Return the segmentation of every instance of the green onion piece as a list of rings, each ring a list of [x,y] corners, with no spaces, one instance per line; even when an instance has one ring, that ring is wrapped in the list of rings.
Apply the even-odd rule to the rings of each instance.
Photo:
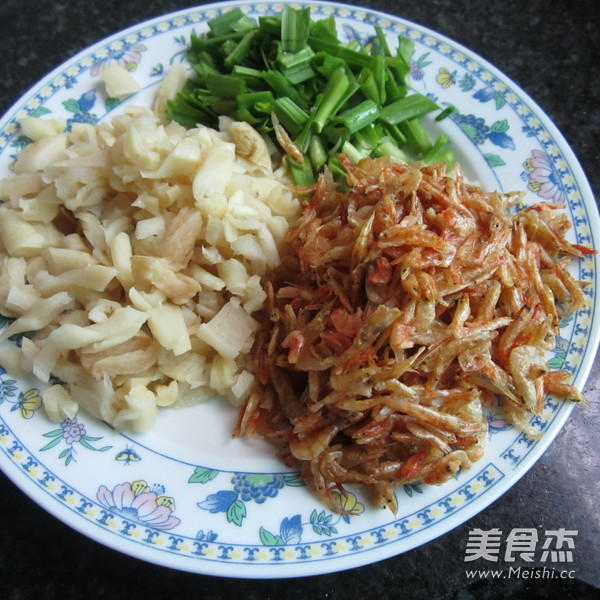
[[[261,80],[263,73],[258,69],[248,67],[240,65],[235,65],[232,70],[232,74],[241,78]]]
[[[397,100],[406,96],[408,92],[407,88],[403,84],[399,84],[397,79],[389,67],[386,71],[386,76],[385,87],[387,94],[388,99],[389,97],[392,101]]]
[[[347,72],[349,82],[348,87],[344,93],[340,98],[335,106],[330,118],[333,119],[338,113],[341,110],[346,106],[350,106],[350,101],[353,96],[360,90],[360,86],[351,72]]]
[[[281,16],[262,16],[258,18],[259,28],[261,32],[270,36],[274,36],[279,37],[281,32]]]
[[[411,119],[398,124],[398,126],[407,139],[408,150],[417,157],[424,155],[428,151],[432,145],[429,136],[422,123],[417,119]]]
[[[337,70],[348,67],[345,61],[339,58],[331,56],[322,52],[320,52],[316,54],[314,60],[313,58],[312,64],[316,71],[322,75],[327,79]]]
[[[335,18],[332,16],[327,17],[327,18],[312,22],[309,37],[315,37],[337,45],[341,44],[337,34],[337,30]]]
[[[244,14],[240,8],[236,8],[232,10],[224,13],[208,21],[208,25],[212,36],[221,36],[234,31],[238,32],[251,27],[255,24]]]
[[[254,108],[254,112],[263,116],[264,117],[269,116],[273,109],[273,102],[269,101],[270,102],[259,102],[255,104]]]
[[[296,85],[307,81],[311,79],[315,76],[315,71],[309,66],[305,66],[307,67],[287,70],[282,72],[286,78],[292,85]]]
[[[247,120],[240,115],[251,115],[252,119],[252,124],[262,121],[271,113],[275,97],[270,91],[266,90],[267,91],[247,92],[236,96],[237,105],[236,116],[237,120]]]
[[[406,65],[410,68],[410,64],[412,56],[414,52],[415,42],[409,38],[399,35],[398,40],[397,57],[402,59]]]
[[[273,109],[285,130],[292,136],[298,135],[302,131],[304,124],[309,120],[309,115],[290,99],[291,98],[284,97],[274,100]]]
[[[368,156],[368,152],[364,150],[362,151],[356,148],[350,141],[347,140],[342,143],[342,153],[347,155],[355,163]]]
[[[222,45],[230,41],[236,41],[242,39],[244,36],[244,32],[235,32],[216,37],[207,37],[203,38],[197,37],[195,45],[192,49],[196,52],[200,52],[204,50],[210,50],[213,48],[221,48]]]
[[[229,98],[216,96],[212,96],[206,99],[206,103],[212,110],[216,115],[224,115],[231,114],[236,111],[237,107],[237,103],[235,98]]]
[[[311,113],[308,119],[305,123],[303,127],[301,132],[295,137],[294,142],[301,150],[305,154],[308,152],[312,138],[315,135],[312,129],[312,120],[314,117],[314,113]]]
[[[416,93],[400,99],[388,105],[381,110],[381,119],[391,124],[397,124],[404,121],[418,118],[438,108],[438,105],[432,100],[420,94]]]
[[[308,80],[315,76],[316,74],[311,65],[312,60],[315,54],[310,48],[306,47],[298,52],[292,53],[281,52],[276,59],[276,63],[280,71],[289,82],[293,84],[298,84]]]
[[[250,111],[247,107],[238,105],[236,109],[231,115],[235,120],[239,121],[243,121],[248,123],[254,126],[259,126],[265,119],[257,116]]]
[[[225,57],[229,56],[231,53],[235,51],[237,44],[236,40],[232,39],[227,39],[222,45],[219,50],[221,54]],[[242,40],[243,38],[245,36],[242,36]]]
[[[403,145],[407,143],[407,138],[406,136],[397,125],[391,125],[387,123],[384,126],[386,131],[392,138],[397,144]]]
[[[196,72],[203,74],[207,72],[214,72],[216,73],[220,72],[220,68],[212,54],[204,50],[202,50],[195,55],[195,59],[192,65]]]
[[[378,105],[370,99],[368,99],[340,114],[335,120],[343,123],[348,133],[353,134],[378,119],[380,115],[380,111]]]
[[[206,85],[209,91],[216,96],[224,98],[233,98],[245,91],[245,85],[244,81],[231,75],[208,73],[206,76]]]
[[[179,95],[187,97],[193,97],[197,89],[199,89],[200,82],[196,79],[188,78],[179,92]]]
[[[315,178],[311,163],[308,157],[304,155],[304,164],[301,164],[288,156],[287,158],[294,181],[298,186],[305,186],[310,185],[315,182]]]
[[[315,54],[312,49],[308,47],[305,47],[296,52],[281,52],[277,57],[276,61],[280,68],[284,70],[296,68],[301,66],[302,67],[309,65]]]
[[[236,21],[231,25],[231,29],[236,32],[245,31],[256,28],[257,26],[256,21],[244,14],[243,16]]]
[[[387,95],[386,92],[386,78],[387,71],[385,67],[385,58],[382,56],[375,56],[371,62],[370,69],[374,76],[374,81],[377,86],[379,99],[380,104],[385,104]]]
[[[204,42],[205,38],[199,36],[193,32],[190,36],[190,49],[188,54],[188,58],[192,54],[200,51],[204,49]]]
[[[308,154],[314,169],[319,170],[326,164],[328,157],[326,149],[320,136],[316,135],[312,135],[310,141],[308,150]]]
[[[309,45],[313,48],[342,59],[349,65],[359,67],[368,66],[372,60],[371,56],[365,53],[345,47],[339,44],[332,43],[326,39],[320,39],[316,37],[313,32],[309,37]]]
[[[287,81],[285,77],[278,71],[271,70],[263,73],[263,79],[279,97],[288,97],[291,99],[303,109],[307,109],[308,108],[306,100],[301,95],[297,89]]]
[[[380,25],[376,25],[375,30],[377,37],[378,43],[382,50],[384,56],[391,56],[391,52],[384,32]]]
[[[260,88],[264,87],[263,74],[260,70],[239,65],[235,65],[231,73],[234,76],[243,80],[249,88]]]
[[[374,154],[379,157],[387,156],[391,156],[399,159],[405,162],[410,162],[409,156],[400,149],[396,143],[390,140],[385,140],[375,149]]]
[[[380,91],[374,75],[370,68],[364,67],[357,76],[357,80],[361,88],[362,93],[369,99],[379,105],[381,104]]]
[[[239,41],[225,59],[224,63],[226,67],[231,70],[237,65],[243,62],[247,55],[250,49],[250,47],[254,39],[259,33],[258,29],[253,29],[245,33],[244,37]]]
[[[373,123],[364,127],[355,133],[353,137],[354,137],[356,144],[365,149],[375,149],[380,143],[385,134],[379,124]]]
[[[440,114],[436,116],[435,121],[440,121],[446,118],[453,112],[454,112],[455,108],[454,106],[450,105],[445,108]]]
[[[410,64],[405,62],[402,57],[385,57],[385,61],[388,68],[389,68],[397,82],[401,82],[402,85],[407,86],[407,79],[410,72]]]
[[[437,136],[436,140],[428,152],[424,153],[423,160],[426,164],[435,164],[441,162],[448,162],[448,153],[450,149],[450,139],[444,134],[442,133]]]
[[[308,39],[310,27],[310,8],[298,9],[294,9],[288,4],[284,4],[281,16],[281,39],[283,51],[293,53],[300,51],[306,44]]]
[[[179,99],[177,101],[173,100],[167,100],[167,116],[169,119],[177,122],[189,129],[196,127],[198,123],[205,123],[213,117],[205,111],[197,107],[190,105],[186,102]]]
[[[262,91],[248,92],[240,94],[236,97],[239,105],[251,108],[258,104],[272,104],[275,100],[275,98],[271,91],[267,90]]]
[[[332,156],[328,162],[328,166],[332,173],[335,179],[345,182],[346,178],[346,173],[343,168],[339,164],[339,160],[337,156]]]
[[[327,141],[330,147],[327,153],[338,152],[344,140],[349,137],[344,127],[340,125],[337,125],[332,121],[324,128],[320,135],[323,139]]]
[[[328,81],[323,92],[321,99],[316,108],[315,115],[313,122],[313,127],[317,133],[321,132],[328,119],[334,115],[336,106],[345,93],[349,86],[349,81],[345,72],[340,70],[333,73],[332,77]]]
[[[195,82],[191,80],[188,80],[178,94],[177,97],[190,105],[198,108],[204,111],[205,105],[204,100],[204,96],[209,95],[209,91],[196,87]]]

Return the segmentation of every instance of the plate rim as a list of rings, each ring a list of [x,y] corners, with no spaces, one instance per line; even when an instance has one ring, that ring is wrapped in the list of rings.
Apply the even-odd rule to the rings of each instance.
[[[314,575],[346,570],[392,557],[415,548],[447,533],[487,508],[523,477],[537,462],[562,430],[573,409],[573,404],[569,403],[561,406],[552,419],[553,435],[544,435],[523,461],[518,472],[511,475],[510,480],[493,486],[485,502],[477,504],[476,508],[466,507],[454,515],[456,523],[450,528],[432,535],[424,531],[418,531],[414,536],[427,538],[415,546],[396,552],[369,550],[369,559],[353,561],[353,557],[362,555],[358,554],[342,556],[344,566],[336,565],[335,569],[315,569],[316,562],[287,564],[292,572],[288,574],[275,574],[262,572],[261,565],[253,566],[254,571],[241,573],[210,573],[210,567],[221,563],[207,563],[209,570],[193,568],[187,569],[179,563],[179,558],[165,560],[154,559],[154,551],[145,556],[129,551],[129,546],[121,548],[122,537],[117,536],[118,544],[106,542],[103,530],[90,528],[87,522],[75,516],[71,519],[64,519],[62,506],[50,498],[39,500],[39,487],[19,470],[17,466],[0,453],[0,466],[7,475],[25,494],[48,512],[77,531],[103,545],[136,558],[159,565],[200,574],[212,574],[238,578],[278,578]],[[514,81],[483,57],[454,40],[428,27],[397,15],[366,7],[356,6],[338,2],[327,2],[316,0],[297,3],[301,6],[334,7],[373,15],[378,18],[399,22],[433,37],[470,56],[498,79],[505,81],[521,100],[531,107],[546,129],[560,146],[560,152],[566,160],[585,199],[589,218],[593,225],[600,225],[597,206],[594,212],[586,201],[594,196],[591,186],[577,157],[561,131],[531,96]],[[5,110],[0,121],[0,128],[11,122],[18,111],[48,82],[92,52],[145,27],[196,12],[205,13],[213,9],[238,6],[249,6],[253,4],[242,0],[233,0],[194,6],[160,15],[132,25],[101,39],[81,50],[60,64],[31,86],[13,103]],[[575,383],[580,389],[584,386],[593,365],[595,352],[588,351],[575,376]],[[590,330],[591,344],[597,351],[600,332],[600,322],[592,320]],[[267,1],[255,5],[283,5],[283,2]],[[596,269],[595,288],[599,284]],[[598,293],[593,307],[598,306]],[[38,494],[32,495],[29,489],[34,489]],[[263,565],[269,572],[272,565]],[[195,561],[192,566],[197,566],[202,561]],[[167,555],[158,553],[164,559]],[[7,469],[5,463],[12,466]]]

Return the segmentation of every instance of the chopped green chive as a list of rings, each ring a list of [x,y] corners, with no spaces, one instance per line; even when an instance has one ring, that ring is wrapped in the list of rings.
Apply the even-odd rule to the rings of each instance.
[[[208,21],[208,33],[201,35],[191,34],[188,58],[194,72],[174,101],[168,101],[167,116],[189,128],[202,124],[215,127],[221,114],[247,122],[277,143],[275,129],[284,145],[296,150],[286,159],[295,182],[301,186],[312,183],[320,170],[326,166],[337,176],[343,174],[337,156],[344,151],[355,161],[367,156],[393,155],[404,160],[445,161],[452,165],[454,160],[447,136],[439,135],[433,143],[421,120],[423,115],[439,110],[436,121],[446,117],[454,110],[450,106],[441,111],[433,100],[409,89],[408,79],[415,46],[412,40],[398,35],[397,47],[393,48],[383,28],[377,24],[371,45],[366,46],[358,39],[344,44],[338,35],[335,17],[312,21],[310,8],[297,9],[285,3],[280,14],[250,19],[239,6]]]
[[[397,124],[401,122],[421,117],[430,112],[438,108],[437,104],[432,100],[420,94],[412,94],[400,99],[385,107],[381,111],[381,116],[382,120],[393,125]]]
[[[216,37],[233,32],[237,32],[252,28],[254,25],[251,19],[246,16],[239,7],[211,19],[208,23],[208,25],[212,35]]]
[[[379,118],[380,114],[380,110],[377,104],[372,100],[368,99],[357,105],[345,111],[338,116],[336,120],[342,123],[349,134],[355,133]]]
[[[316,132],[321,132],[327,122],[335,113],[337,105],[348,89],[349,85],[348,77],[344,71],[339,70],[334,73],[325,86],[322,96],[316,107],[315,117],[313,121],[313,126]]]
[[[285,4],[282,11],[281,20],[281,36],[282,48],[284,52],[295,53],[301,51],[306,45],[309,34],[311,17],[310,16],[310,8],[306,8],[298,10],[294,9],[289,5]]]

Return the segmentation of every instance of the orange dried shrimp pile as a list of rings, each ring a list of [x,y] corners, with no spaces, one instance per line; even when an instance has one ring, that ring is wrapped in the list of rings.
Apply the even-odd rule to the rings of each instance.
[[[537,435],[527,422],[533,413],[541,413],[546,392],[581,401],[580,391],[566,383],[567,372],[550,370],[544,359],[545,350],[552,348],[560,317],[585,306],[581,285],[566,271],[569,260],[591,251],[569,243],[563,236],[570,225],[565,215],[550,204],[538,204],[513,214],[508,210],[523,198],[520,194],[486,193],[457,175],[448,177],[444,165],[413,166],[391,159],[366,159],[355,165],[342,155],[350,192],[337,191],[330,174],[323,174],[312,191],[312,198],[288,233],[289,252],[268,283],[270,313],[258,335],[253,357],[258,384],[241,415],[236,433],[265,437],[278,445],[280,458],[288,465],[300,468],[306,483],[331,510],[341,510],[333,495],[347,484],[361,484],[370,490],[376,504],[396,510],[393,487],[413,482],[441,484],[483,456],[487,435],[487,422],[482,406],[501,403],[508,418],[531,437]]]

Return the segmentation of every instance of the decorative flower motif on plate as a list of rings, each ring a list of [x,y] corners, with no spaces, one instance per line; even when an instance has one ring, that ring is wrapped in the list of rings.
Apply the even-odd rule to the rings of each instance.
[[[257,504],[263,504],[267,499],[276,497],[281,489],[285,486],[297,487],[305,485],[297,473],[286,474],[248,473],[234,473],[229,479],[234,489],[230,490],[223,489],[208,495],[204,501],[198,503],[198,507],[213,514],[225,513],[228,522],[241,526],[247,514],[246,503],[253,501]],[[219,471],[197,467],[189,481],[191,483],[207,483],[218,475]]]
[[[143,54],[147,49],[146,44],[123,42],[108,50],[108,55],[95,63],[90,72],[92,77],[96,77],[100,72],[103,69],[114,64],[118,65],[129,71],[135,71],[142,59]]]
[[[450,72],[445,66],[439,69],[438,76],[437,74],[436,78],[437,83],[444,89],[448,88],[455,83],[456,79],[456,71]]]
[[[417,59],[412,59],[410,62],[410,77],[415,81],[421,81],[425,76],[424,69],[432,63],[428,58],[430,52],[426,52]]]
[[[38,389],[33,388],[24,392],[20,392],[17,399],[10,411],[18,410],[22,417],[29,420],[42,405],[42,399]]]
[[[358,501],[356,495],[346,490],[344,493],[338,492],[333,492],[334,501],[338,503],[341,509],[347,512],[343,514],[336,514],[323,510],[319,511],[313,510],[310,515],[307,523],[303,523],[301,514],[297,514],[291,517],[285,517],[281,522],[278,533],[274,533],[261,526],[259,536],[262,544],[269,546],[277,546],[301,543],[304,528],[309,526],[316,535],[330,537],[338,533],[337,525],[341,522],[350,523],[350,517],[362,514],[365,509],[364,505]]]
[[[88,435],[84,424],[79,422],[76,417],[63,420],[59,428],[43,434],[45,438],[51,438],[51,441],[41,448],[40,451],[46,451],[62,443],[66,444],[67,447],[61,451],[58,458],[65,461],[65,466],[76,460],[77,450],[75,445],[79,445],[89,450],[100,452],[104,452],[113,447],[110,445],[99,448],[93,447],[92,442],[100,441],[103,437],[96,437]]]
[[[175,508],[174,498],[164,495],[164,489],[161,485],[151,487],[143,480],[117,484],[112,490],[104,485],[100,486],[96,496],[99,502],[111,511],[129,520],[161,530],[170,530],[180,524],[181,520],[172,514]]]
[[[35,413],[42,406],[42,400],[38,388],[31,388],[24,392],[17,393],[18,388],[16,380],[10,379],[2,379],[0,382],[0,405],[6,402],[13,405],[9,411],[14,412],[18,411],[21,416],[26,419],[32,418]],[[0,375],[7,373],[0,365]]]
[[[96,100],[96,90],[92,89],[80,96],[79,99],[71,98],[62,103],[66,110],[72,113],[72,115],[67,121],[67,128],[69,131],[74,123],[95,124],[98,120],[98,116],[91,111],[95,104]]]
[[[544,200],[557,204],[564,205],[566,200],[566,195],[562,180],[560,175],[555,168],[550,157],[544,152],[535,148],[523,164],[526,170],[522,173],[522,177],[527,183],[527,187],[539,196]]]

